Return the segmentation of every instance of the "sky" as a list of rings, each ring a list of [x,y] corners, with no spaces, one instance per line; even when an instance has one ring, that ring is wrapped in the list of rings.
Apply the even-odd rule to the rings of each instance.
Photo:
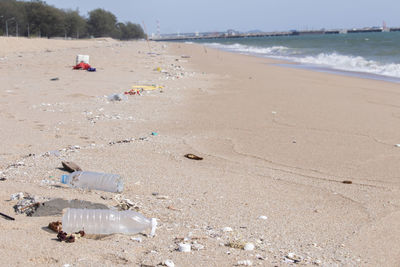
[[[44,0],[48,4],[60,8],[79,9],[81,15],[87,16],[88,11],[98,8],[102,8],[111,12],[117,16],[118,21],[123,22],[129,21],[143,25],[143,21],[148,34],[157,33],[157,21],[159,21],[160,34],[172,33],[225,31],[231,29],[245,32],[250,30],[275,31],[331,29],[347,29],[374,26],[381,26],[384,20],[388,27],[400,27],[400,0],[246,0],[132,0]]]

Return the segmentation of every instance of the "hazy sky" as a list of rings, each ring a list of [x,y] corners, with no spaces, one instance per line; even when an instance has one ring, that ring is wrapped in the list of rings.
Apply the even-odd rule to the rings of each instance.
[[[257,29],[267,31],[289,30],[294,29],[301,30],[326,28],[328,29],[373,26],[382,26],[382,21],[386,21],[388,27],[400,26],[400,0],[246,0],[133,0],[45,0],[49,4],[61,8],[79,9],[81,15],[87,15],[87,12],[96,8],[102,8],[114,13],[121,22],[130,21],[141,24],[144,20],[149,34],[157,32],[157,19],[160,23],[160,29],[161,33],[220,31],[231,29],[245,31]]]

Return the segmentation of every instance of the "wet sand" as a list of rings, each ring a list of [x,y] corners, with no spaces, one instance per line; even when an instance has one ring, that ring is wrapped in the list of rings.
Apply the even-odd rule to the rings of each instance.
[[[1,38],[0,78],[2,82],[0,116],[2,145],[0,149],[0,170],[7,181],[1,181],[1,212],[15,217],[16,221],[0,220],[0,254],[7,265],[20,266],[38,265],[69,266],[107,265],[155,266],[170,258],[177,266],[233,266],[246,259],[259,266],[283,266],[293,264],[355,266],[395,266],[399,264],[399,167],[400,150],[395,145],[399,142],[399,84],[276,66],[277,61],[227,53],[192,44],[150,43],[150,49],[145,42],[119,42],[108,39],[84,41],[62,41]],[[9,201],[11,193],[23,192],[49,199],[59,197],[69,200],[76,199],[100,203],[111,207],[116,205],[115,194],[96,191],[81,191],[59,184],[61,160],[75,161],[85,170],[100,171],[122,174],[126,182],[122,198],[131,199],[145,216],[158,218],[159,224],[156,237],[115,234],[99,240],[83,238],[72,244],[56,241],[56,234],[45,230],[49,222],[59,220],[61,216],[31,217],[14,214],[13,207],[17,201]],[[162,90],[149,91],[141,96],[129,96],[127,101],[109,102],[106,96],[127,91],[134,84],[157,84],[165,86]],[[76,54],[88,54],[96,73],[72,70]],[[192,246],[192,253],[177,252],[178,244],[184,237]],[[231,247],[235,244],[240,245],[251,242],[256,246],[253,252]],[[205,158],[201,161],[189,160],[182,155],[192,153]],[[142,237],[141,243],[130,238]],[[132,140],[124,143],[115,143],[122,140]],[[228,226],[233,231],[223,231]]]

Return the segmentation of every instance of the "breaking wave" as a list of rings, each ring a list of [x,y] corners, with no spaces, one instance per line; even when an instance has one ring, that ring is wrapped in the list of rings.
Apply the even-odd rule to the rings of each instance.
[[[306,50],[295,49],[283,46],[259,47],[243,45],[244,44],[231,44],[207,43],[206,45],[210,47],[243,54],[287,60],[309,65],[312,65],[337,70],[368,73],[392,77],[400,78],[400,64],[392,63],[383,63],[373,60],[369,60],[360,56],[343,55],[335,52],[331,53],[320,53],[316,55],[311,55],[309,50],[308,56]]]

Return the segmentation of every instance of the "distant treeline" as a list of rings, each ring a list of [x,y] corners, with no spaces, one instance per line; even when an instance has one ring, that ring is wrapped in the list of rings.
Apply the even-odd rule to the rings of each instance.
[[[54,37],[77,38],[100,37],[110,37],[123,40],[136,39],[146,37],[141,25],[130,22],[124,23],[118,22],[115,15],[108,11],[101,9],[96,9],[89,12],[87,18],[80,15],[78,10],[69,10],[59,9],[49,5],[45,1],[35,0],[27,2],[12,0],[0,0],[0,20],[1,26],[0,31],[0,35],[7,35],[7,27],[8,29],[8,35],[33,37],[31,36],[52,38]]]

